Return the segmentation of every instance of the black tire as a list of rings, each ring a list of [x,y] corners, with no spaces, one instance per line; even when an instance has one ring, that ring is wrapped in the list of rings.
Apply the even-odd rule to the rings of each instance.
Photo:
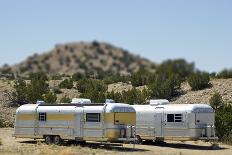
[[[136,135],[136,138],[135,143],[138,144],[142,144],[142,140],[140,136],[138,135]]]
[[[44,137],[45,141],[46,144],[49,145],[53,143],[53,139],[52,136],[47,135],[47,136]]]
[[[54,144],[59,145],[62,143],[62,138],[61,140],[60,136],[54,136],[54,139],[53,137]]]

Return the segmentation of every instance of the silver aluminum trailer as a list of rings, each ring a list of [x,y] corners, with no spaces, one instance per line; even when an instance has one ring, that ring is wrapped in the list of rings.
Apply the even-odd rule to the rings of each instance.
[[[106,141],[110,142],[117,141],[135,141],[135,130],[136,116],[135,109],[131,106],[126,104],[118,103],[107,103],[105,104],[58,104],[54,105],[38,104],[29,104],[20,106],[16,111],[16,115],[14,127],[14,132],[13,136],[17,138],[28,138],[39,139],[44,138],[47,144],[53,143],[58,144],[64,140],[89,141],[87,140],[96,141]]]
[[[209,105],[205,104],[169,104],[167,100],[152,100],[149,105],[133,105],[136,111],[136,133],[138,141],[147,140],[159,141],[170,140],[215,140],[219,139],[215,136],[214,114],[214,110]]]

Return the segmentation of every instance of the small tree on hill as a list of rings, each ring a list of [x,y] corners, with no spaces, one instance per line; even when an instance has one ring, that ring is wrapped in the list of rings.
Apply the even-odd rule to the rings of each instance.
[[[209,100],[210,104],[212,107],[212,108],[216,110],[217,109],[221,107],[222,105],[223,107],[224,101],[223,103],[222,96],[217,92],[215,93],[214,94]]]
[[[204,73],[198,72],[196,73],[194,73],[189,76],[187,82],[188,80],[189,85],[191,86],[192,90],[198,90],[203,89],[208,87],[209,85],[210,78],[208,73]]]
[[[50,91],[44,95],[44,101],[47,103],[55,103],[57,99],[57,98],[56,94],[53,93]]]

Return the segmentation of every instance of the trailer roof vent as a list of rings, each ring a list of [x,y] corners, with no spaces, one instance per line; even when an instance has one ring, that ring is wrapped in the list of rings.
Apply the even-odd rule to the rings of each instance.
[[[116,102],[112,99],[107,99],[106,98],[105,103],[114,103]]]
[[[154,106],[163,105],[169,104],[169,101],[165,99],[158,99],[154,100],[150,100],[150,105]]]
[[[91,100],[90,99],[82,98],[73,98],[71,102],[71,104],[91,104]]]

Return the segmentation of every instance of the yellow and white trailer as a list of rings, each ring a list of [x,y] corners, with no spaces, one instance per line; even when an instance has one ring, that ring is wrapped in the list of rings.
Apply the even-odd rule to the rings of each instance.
[[[88,141],[88,140],[95,141],[107,141],[111,142],[116,141],[135,141],[135,134],[136,114],[135,109],[131,106],[126,104],[120,103],[106,103],[104,104],[58,104],[54,105],[38,104],[28,104],[20,106],[16,111],[16,117],[14,127],[14,132],[13,136],[17,138],[28,138],[39,139],[44,138],[47,144],[53,143],[58,144],[65,140]]]

